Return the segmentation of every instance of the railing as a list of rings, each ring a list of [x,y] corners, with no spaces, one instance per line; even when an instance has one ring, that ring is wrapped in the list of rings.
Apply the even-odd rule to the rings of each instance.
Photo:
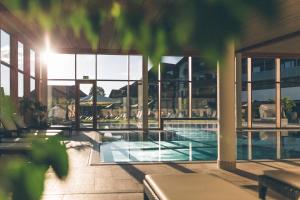
[[[174,128],[183,128],[187,129],[191,128],[195,128],[203,130],[213,131],[217,131],[218,125],[218,123],[217,118],[161,118],[161,122],[160,126],[162,130],[166,130]]]

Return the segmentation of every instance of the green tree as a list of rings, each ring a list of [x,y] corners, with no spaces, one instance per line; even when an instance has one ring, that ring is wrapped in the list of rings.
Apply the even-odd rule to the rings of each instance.
[[[295,100],[290,99],[290,98],[285,96],[285,98],[284,96],[281,100],[282,112],[282,117],[285,118],[286,118],[286,114],[287,114],[293,110],[293,109],[296,105],[294,101]]]
[[[96,95],[99,96],[103,96],[104,98],[105,94],[105,90],[101,87],[100,86],[96,86]],[[93,87],[92,87],[89,92],[89,95],[92,95],[93,93]]]

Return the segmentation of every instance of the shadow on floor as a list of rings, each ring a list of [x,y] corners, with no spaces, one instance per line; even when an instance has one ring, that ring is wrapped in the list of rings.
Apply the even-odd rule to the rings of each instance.
[[[173,163],[167,163],[167,165],[181,172],[186,173],[194,173],[196,172],[183,166],[179,164]]]
[[[123,164],[119,165],[119,166],[128,173],[140,183],[142,183],[144,178],[146,174],[142,171],[137,168],[133,165],[129,164]]]
[[[293,161],[289,160],[285,160],[281,162],[285,163],[298,167],[300,167],[300,163],[298,162]]]
[[[98,142],[93,139],[93,138],[88,135],[88,133],[83,132],[79,132],[79,133],[68,138],[67,139],[65,142],[65,144],[67,147],[67,149],[74,149],[78,151],[80,151],[93,147],[95,147],[95,150],[99,151],[97,147],[99,144]],[[79,143],[76,143],[77,142]]]

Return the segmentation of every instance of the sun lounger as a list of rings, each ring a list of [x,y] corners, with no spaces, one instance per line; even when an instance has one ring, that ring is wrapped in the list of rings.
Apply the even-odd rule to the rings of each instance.
[[[271,170],[269,171],[265,171],[263,175],[259,176],[258,180],[259,184],[259,196],[261,199],[265,199],[266,193],[268,188],[273,190],[290,199],[295,200],[299,199],[300,195],[300,171],[298,172],[279,170]]]
[[[253,196],[240,188],[230,183],[215,176],[207,174],[193,173],[189,173],[187,174],[165,175],[146,175],[144,181],[144,199],[149,200],[197,200],[201,199],[206,200],[213,200],[217,199],[228,200],[249,200],[258,199],[254,196]]]

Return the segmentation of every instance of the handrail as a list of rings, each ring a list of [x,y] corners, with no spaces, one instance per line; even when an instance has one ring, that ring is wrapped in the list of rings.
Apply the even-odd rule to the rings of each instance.
[[[195,118],[161,118],[160,123],[160,129],[163,130],[164,128],[164,121],[185,121],[200,120],[207,120],[216,121],[219,119],[215,118],[208,118],[199,117]]]

